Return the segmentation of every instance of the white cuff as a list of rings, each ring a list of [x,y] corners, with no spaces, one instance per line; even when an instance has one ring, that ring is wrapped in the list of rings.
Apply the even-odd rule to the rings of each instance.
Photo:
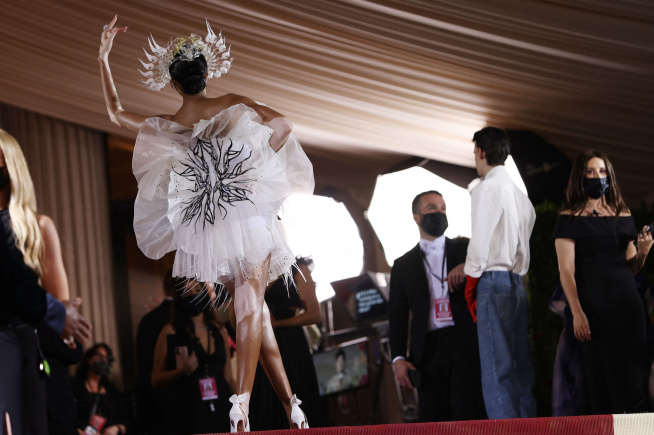
[[[401,360],[405,360],[405,357],[401,356],[397,356],[399,357],[395,357],[392,361],[392,363],[393,365],[396,361]]]

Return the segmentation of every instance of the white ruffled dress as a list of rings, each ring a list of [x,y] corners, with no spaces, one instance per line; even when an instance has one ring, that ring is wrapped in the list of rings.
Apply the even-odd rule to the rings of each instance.
[[[277,215],[285,199],[293,192],[313,193],[314,181],[312,165],[293,134],[277,154],[272,150],[268,142],[273,130],[255,121],[259,117],[253,109],[240,104],[224,110],[209,120],[200,121],[191,128],[157,117],[147,119],[139,132],[134,149],[133,170],[139,189],[135,204],[134,227],[139,247],[148,258],[158,259],[170,251],[176,251],[172,276],[191,278],[204,282],[226,283],[240,276],[248,279],[250,270],[262,264],[270,254],[269,283],[281,275],[289,276],[295,259],[282,233]]]

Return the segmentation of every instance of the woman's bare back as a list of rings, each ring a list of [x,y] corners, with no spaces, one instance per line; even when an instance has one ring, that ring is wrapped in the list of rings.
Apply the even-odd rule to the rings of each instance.
[[[191,128],[200,121],[210,119],[227,108],[237,104],[246,104],[253,100],[234,94],[226,94],[222,96],[214,98],[199,98],[195,100],[186,101],[175,115],[166,115],[160,117],[187,127]]]

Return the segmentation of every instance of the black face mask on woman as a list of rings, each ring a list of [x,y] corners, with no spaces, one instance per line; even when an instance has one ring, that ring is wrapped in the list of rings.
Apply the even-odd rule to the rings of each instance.
[[[584,188],[589,197],[593,199],[598,199],[605,195],[609,188],[609,184],[607,176],[602,178],[584,178]]]
[[[194,317],[202,313],[204,308],[203,304],[198,300],[193,300],[195,299],[194,295],[189,297],[185,297],[180,299],[180,310],[182,313],[191,317]]]
[[[445,214],[446,213],[438,212],[431,213],[422,215],[422,219],[421,228],[428,234],[434,237],[439,237],[443,235],[448,226],[448,222],[447,217]]]
[[[94,374],[104,376],[109,376],[111,367],[111,363],[104,359],[103,359],[93,361],[90,365],[90,369]]]
[[[0,167],[0,191],[2,191],[9,183],[9,178],[5,175],[5,171],[3,170],[7,167],[5,165],[4,167]]]

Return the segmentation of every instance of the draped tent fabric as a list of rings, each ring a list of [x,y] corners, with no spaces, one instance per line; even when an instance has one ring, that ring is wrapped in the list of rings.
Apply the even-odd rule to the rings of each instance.
[[[0,126],[15,137],[23,150],[35,187],[38,211],[52,218],[60,236],[62,253],[70,287],[71,299],[82,296],[83,302],[79,310],[93,325],[90,343],[106,342],[114,349],[118,350],[118,339],[113,292],[113,277],[109,216],[109,198],[106,173],[105,142],[102,133],[0,103]],[[121,371],[119,362],[113,373],[118,376]]]
[[[644,1],[618,2],[607,0],[468,0],[446,1],[420,0],[225,0],[131,1],[4,2],[0,19],[0,41],[3,47],[3,64],[0,74],[0,101],[112,133],[127,135],[108,120],[101,92],[96,54],[102,26],[117,12],[120,26],[129,25],[128,33],[117,37],[109,60],[124,109],[151,115],[176,112],[180,99],[170,88],[156,94],[139,84],[138,58],[145,59],[142,49],[150,32],[161,45],[171,37],[196,33],[205,36],[204,17],[228,38],[235,61],[228,75],[209,81],[208,94],[214,96],[229,92],[244,94],[273,107],[294,120],[297,137],[307,149],[349,156],[351,161],[378,153],[389,156],[411,155],[469,167],[474,165],[470,140],[474,131],[488,124],[536,133],[571,157],[592,146],[603,150],[613,159],[624,191],[630,200],[652,199],[654,152],[651,148],[654,80],[654,4]]]

